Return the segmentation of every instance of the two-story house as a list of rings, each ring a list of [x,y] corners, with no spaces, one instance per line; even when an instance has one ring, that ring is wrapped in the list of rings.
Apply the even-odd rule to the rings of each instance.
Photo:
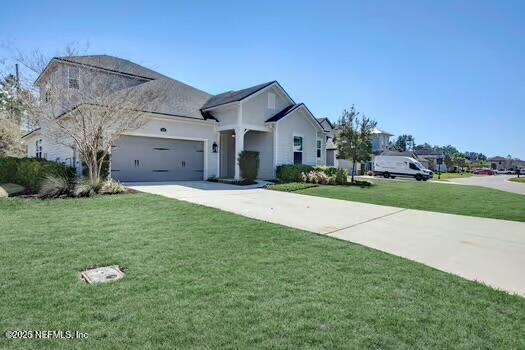
[[[372,150],[374,155],[378,155],[385,151],[389,149],[390,141],[390,137],[394,136],[393,135],[377,128],[372,129]]]
[[[74,109],[79,107],[75,94],[93,95],[94,100],[104,93],[109,101],[112,95],[124,91],[133,91],[135,96],[163,96],[160,103],[144,104],[143,111],[147,116],[147,123],[142,127],[120,136],[111,149],[111,177],[121,181],[153,181],[204,180],[210,177],[240,178],[238,155],[243,150],[258,151],[260,156],[259,179],[274,179],[276,166],[283,164],[297,164],[322,165],[326,164],[325,131],[304,103],[295,102],[276,80],[240,90],[213,95],[126,60],[104,55],[53,58],[34,84],[39,87],[42,98],[50,99],[50,103],[59,118],[64,117]],[[47,134],[45,124],[24,136],[23,141],[27,144],[28,156],[45,158],[81,169],[81,161],[73,148],[57,144]],[[47,86],[63,84],[64,93],[59,96],[48,96]],[[106,88],[100,91],[83,91],[87,82],[98,81]]]

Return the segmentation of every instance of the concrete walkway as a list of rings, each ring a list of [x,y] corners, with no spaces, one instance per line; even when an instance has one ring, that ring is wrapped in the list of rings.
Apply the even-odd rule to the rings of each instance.
[[[457,178],[449,180],[450,181],[457,184],[479,186],[491,188],[503,191],[515,193],[525,195],[525,184],[512,182],[508,180],[517,176],[515,175],[497,175],[495,176],[475,176],[463,178]]]
[[[525,223],[429,212],[368,204],[253,188],[246,189],[242,187],[204,182],[181,182],[168,184],[127,184],[133,189],[212,207],[253,218],[292,227],[357,243],[422,263],[440,270],[455,274],[470,280],[482,282],[496,288],[525,296]]]

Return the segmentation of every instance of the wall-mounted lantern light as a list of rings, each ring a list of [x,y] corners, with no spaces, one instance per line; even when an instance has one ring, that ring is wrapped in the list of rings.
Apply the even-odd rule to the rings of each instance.
[[[216,142],[213,142],[212,147],[212,151],[213,153],[217,153],[218,151],[218,146]]]
[[[162,128],[161,127],[160,132],[167,132],[167,129],[166,128]]]

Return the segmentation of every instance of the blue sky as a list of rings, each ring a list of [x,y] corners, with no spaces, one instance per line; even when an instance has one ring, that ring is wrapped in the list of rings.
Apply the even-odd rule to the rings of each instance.
[[[525,158],[525,1],[314,1],[183,1],[8,1],[3,4],[0,19],[0,41],[26,51],[38,48],[51,55],[71,42],[89,43],[89,53],[113,55],[129,59],[211,93],[243,88],[270,80],[278,80],[297,102],[305,102],[316,116],[336,120],[343,109],[355,104],[356,108],[377,121],[380,128],[397,135],[405,133],[414,135],[416,143],[452,144],[463,150],[482,152],[490,156],[499,155]],[[0,58],[9,54],[4,48],[0,48]]]

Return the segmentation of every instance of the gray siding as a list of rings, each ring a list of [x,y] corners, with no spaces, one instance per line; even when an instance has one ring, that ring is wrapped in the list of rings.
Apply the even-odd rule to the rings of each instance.
[[[254,151],[258,151],[260,160],[258,176],[256,176],[260,179],[264,179],[266,180],[274,178],[273,159],[273,135],[269,132],[265,132],[251,131],[247,133],[246,132],[244,142],[245,150]]]
[[[259,125],[264,125],[264,122],[291,104],[289,100],[282,97],[275,87],[273,87],[251,98],[244,102],[242,108],[242,117],[243,123]],[[275,109],[268,108],[268,94],[272,92],[275,96]]]
[[[316,152],[316,141],[319,136],[323,141],[324,133],[318,133],[318,128],[315,127],[312,120],[308,117],[302,109],[298,109],[278,122],[277,127],[277,133],[278,137],[277,144],[277,157],[276,164],[293,164],[293,136],[303,136],[303,164],[312,165],[325,165],[325,142],[321,142],[322,148],[321,150],[322,158],[317,161]]]

